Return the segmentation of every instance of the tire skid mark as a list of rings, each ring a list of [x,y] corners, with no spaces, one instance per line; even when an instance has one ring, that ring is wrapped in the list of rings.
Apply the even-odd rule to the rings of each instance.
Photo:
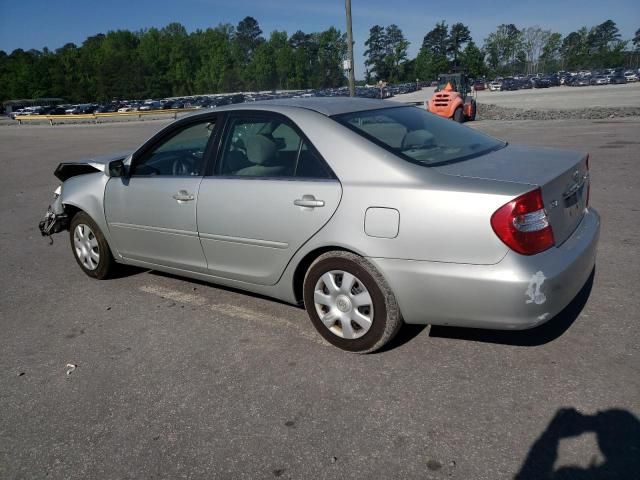
[[[240,319],[274,327],[284,327],[303,338],[324,346],[328,345],[321,337],[313,332],[303,330],[296,325],[282,318],[237,305],[222,303],[211,304],[202,296],[190,293],[186,293],[176,290],[160,286],[145,285],[138,288],[140,291],[173,301],[179,303],[190,305],[207,309],[213,312]]]

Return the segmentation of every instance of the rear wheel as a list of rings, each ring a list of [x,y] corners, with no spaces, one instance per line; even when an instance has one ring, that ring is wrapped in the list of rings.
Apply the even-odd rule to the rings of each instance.
[[[464,116],[462,107],[458,107],[455,111],[453,116],[453,120],[459,123],[463,123],[464,119]]]
[[[472,100],[471,103],[471,113],[469,119],[470,121],[474,121],[476,120],[477,108],[477,104],[476,102]]]
[[[109,247],[105,238],[98,226],[89,215],[83,212],[79,212],[73,218],[70,227],[70,240],[73,253],[78,264],[85,274],[96,279],[106,279],[112,274],[115,268],[115,263]]]
[[[333,345],[347,351],[363,353],[372,352],[380,348],[393,338],[403,323],[395,297],[383,277],[372,264],[363,258],[349,252],[336,251],[323,254],[309,267],[304,282],[304,303],[310,318],[315,327],[324,338]]]

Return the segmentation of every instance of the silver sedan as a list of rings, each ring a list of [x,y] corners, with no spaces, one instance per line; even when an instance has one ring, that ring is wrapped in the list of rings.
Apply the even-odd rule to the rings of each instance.
[[[108,277],[119,263],[159,270],[254,292],[304,306],[317,331],[332,344],[347,351],[370,352],[380,348],[395,335],[402,323],[450,325],[499,329],[527,329],[550,320],[575,298],[594,268],[600,222],[597,212],[589,206],[588,154],[551,149],[513,146],[417,108],[384,101],[359,99],[292,99],[231,106],[182,118],[159,132],[134,152],[58,165],[55,174],[63,182],[40,227],[44,236],[68,229],[74,258],[87,275],[100,279]]]

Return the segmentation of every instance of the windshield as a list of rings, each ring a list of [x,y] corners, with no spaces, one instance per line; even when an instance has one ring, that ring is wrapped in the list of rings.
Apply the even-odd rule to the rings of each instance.
[[[414,163],[429,166],[465,160],[504,147],[505,143],[469,128],[465,128],[454,122],[439,117],[420,108],[409,106],[394,108],[388,108],[343,114],[333,117],[339,122],[377,144]]]

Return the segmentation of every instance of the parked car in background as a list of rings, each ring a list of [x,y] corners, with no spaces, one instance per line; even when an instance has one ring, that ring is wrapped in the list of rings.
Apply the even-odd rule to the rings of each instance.
[[[65,110],[63,107],[59,106],[48,106],[43,108],[41,112],[42,115],[63,115],[65,114]]]
[[[476,91],[484,91],[486,88],[486,84],[484,80],[475,80],[473,84],[473,89]]]
[[[492,91],[499,91],[501,90],[502,82],[501,80],[495,80],[489,83],[489,90]]]
[[[521,89],[531,89],[534,87],[533,86],[529,78],[525,77],[518,80],[518,88]]]
[[[609,83],[612,84],[626,84],[627,80],[625,76],[621,73],[617,73],[610,77]]]
[[[609,79],[605,76],[603,75],[599,75],[601,76],[596,76],[591,78],[590,80],[590,84],[593,85],[606,85],[609,83]]]
[[[502,79],[502,83],[500,89],[502,91],[511,91],[518,90],[519,85],[518,81],[513,78],[509,77]]]
[[[628,71],[624,73],[624,76],[627,82],[634,82],[638,81],[638,75],[632,71]]]
[[[549,79],[544,77],[534,77],[531,79],[531,83],[533,87],[538,89],[541,88],[548,88],[552,85]]]
[[[590,84],[590,77],[579,76],[575,76],[570,79],[569,83],[565,83],[565,85],[577,87],[585,86],[589,86]]]
[[[555,74],[553,74],[546,77],[545,78],[550,82],[550,86],[553,87],[560,86],[561,84],[561,80],[559,76]]]
[[[305,306],[314,327],[327,341],[344,350],[367,353],[383,347],[404,323],[447,325],[513,330],[530,328],[550,320],[570,303],[593,272],[600,226],[598,214],[588,203],[590,182],[587,155],[577,152],[511,145],[412,106],[378,100],[351,98],[303,98],[233,105],[178,119],[133,152],[92,158],[85,162],[60,164],[54,174],[63,182],[40,228],[44,235],[68,230],[73,257],[86,275],[102,280],[114,272],[116,262],[164,271],[249,291]]]
[[[140,111],[148,111],[161,109],[162,105],[159,101],[154,101],[150,100],[152,101],[145,101],[139,108]]]

